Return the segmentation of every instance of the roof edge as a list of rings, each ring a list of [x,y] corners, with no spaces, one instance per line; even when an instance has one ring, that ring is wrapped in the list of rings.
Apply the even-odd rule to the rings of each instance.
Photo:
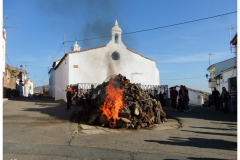
[[[136,52],[132,50],[127,47],[126,46],[127,50],[128,50],[142,57],[150,60],[156,62],[156,61],[149,58],[145,56],[143,56],[143,55]]]
[[[90,50],[92,50],[100,48],[106,47],[106,45],[102,46],[101,46],[93,48],[82,50],[78,51],[74,51],[66,53],[57,65],[54,69],[55,70],[59,67],[62,62],[67,56],[69,54],[71,54],[83,52]]]
[[[212,66],[209,66],[207,70],[211,67],[219,63],[221,63],[232,59],[236,59],[236,57],[235,57],[222,61],[216,63],[211,65]]]
[[[193,91],[194,91],[205,94],[212,94],[210,93],[199,90],[196,90],[191,88],[186,87],[188,90]],[[181,87],[178,85],[174,86],[172,87]]]
[[[227,71],[231,69],[236,69],[236,66],[232,66],[234,67],[231,67],[227,69],[220,71],[223,72]]]

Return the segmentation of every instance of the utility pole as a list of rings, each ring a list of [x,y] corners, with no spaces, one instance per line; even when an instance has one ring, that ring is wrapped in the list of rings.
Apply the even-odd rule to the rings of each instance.
[[[230,25],[229,30],[230,41],[231,43],[231,37],[232,39],[231,34],[231,29],[235,29],[237,32],[237,28],[231,27]],[[230,48],[232,54],[232,46],[230,42]]]
[[[36,89],[36,85],[35,80],[36,77],[35,74],[33,80],[34,78],[34,82],[33,82],[35,85],[34,89],[35,87]]]
[[[64,55],[65,53],[65,35],[64,33],[63,38],[64,50]]]

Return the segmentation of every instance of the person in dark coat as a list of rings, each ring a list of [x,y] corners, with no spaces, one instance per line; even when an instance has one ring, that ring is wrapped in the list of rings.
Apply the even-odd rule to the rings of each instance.
[[[176,109],[177,108],[177,104],[176,103],[178,95],[178,90],[177,92],[176,87],[173,87],[173,94],[174,92],[173,101],[174,103],[173,108]]]
[[[159,101],[159,97],[158,90],[154,90],[154,100],[155,98],[158,102]]]
[[[223,110],[224,112],[228,112],[229,110],[228,101],[229,103],[229,93],[227,92],[225,87],[222,87],[221,99],[222,99]]]
[[[164,102],[164,96],[160,90],[159,97],[160,102],[163,106]]]
[[[168,88],[170,89],[170,96],[171,104],[171,108],[173,108],[173,102],[174,104],[173,100],[173,95],[174,97],[173,93],[174,95],[173,88],[172,87]]]
[[[213,92],[212,90],[212,95],[214,100],[215,110],[219,110],[219,102],[220,98],[219,100],[220,95],[219,91],[215,89],[217,88],[215,86]]]

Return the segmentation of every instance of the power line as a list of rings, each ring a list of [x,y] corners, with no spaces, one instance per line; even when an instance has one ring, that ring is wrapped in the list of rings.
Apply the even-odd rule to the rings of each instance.
[[[10,61],[6,53],[6,56],[11,66],[13,66]]]
[[[55,54],[51,60],[49,66],[48,64],[48,69],[54,59],[54,57],[56,57],[58,55],[62,48],[64,44],[62,44],[60,48],[56,54]],[[45,74],[43,79],[41,79],[42,82],[45,78],[48,72],[48,70]]]
[[[158,27],[150,29],[143,30],[132,32],[126,33],[123,35],[129,34],[142,32],[154,30],[159,29],[170,27],[171,27],[184,24],[191,23],[199,21],[201,21],[214,18],[227,15],[235,13],[237,13],[237,11],[233,11],[235,12],[231,12],[227,13],[214,16],[203,18],[195,20],[185,22],[179,23],[174,24],[160,27]]]
[[[50,62],[51,63],[47,66],[49,67],[54,59],[54,57],[56,57],[58,55],[62,48],[64,44],[62,44],[60,48],[56,54],[57,55],[54,55]]]
[[[149,29],[142,30],[130,32],[128,33],[124,33],[121,35],[125,35],[137,33],[149,31],[160,29],[171,27],[185,24],[196,22],[205,20],[214,18],[228,15],[233,14],[238,12],[236,11],[232,12],[231,12],[218,15],[204,18],[199,19],[195,20],[188,21],[180,23],[178,23],[170,25],[163,26]],[[112,36],[101,36],[103,37],[98,37],[86,39],[71,41],[65,41],[68,42],[83,41],[92,40],[104,38],[110,37]]]
[[[44,76],[45,77],[41,80],[42,82],[45,78],[48,72],[49,71],[47,71]]]
[[[209,17],[193,20],[180,23],[178,23],[170,25],[163,26],[149,29],[142,30],[130,32],[128,33],[124,33],[121,35],[127,35],[137,33],[149,31],[160,29],[176,26],[190,23],[201,21],[214,18],[228,15],[233,14],[238,12],[236,11],[232,12],[222,14]],[[51,65],[52,61],[58,54],[64,45],[64,43],[68,42],[83,41],[99,39],[111,37],[112,36],[101,36],[103,37],[98,37],[86,39],[70,41],[65,41],[61,46],[59,50],[55,56],[53,56],[52,60],[50,62],[49,66]],[[199,78],[201,77],[194,77],[190,78],[181,78],[184,79],[188,79]],[[180,79],[161,79],[164,80],[182,80]],[[46,75],[48,72],[47,72],[42,80],[43,81],[45,79]],[[203,77],[205,76],[200,76]]]

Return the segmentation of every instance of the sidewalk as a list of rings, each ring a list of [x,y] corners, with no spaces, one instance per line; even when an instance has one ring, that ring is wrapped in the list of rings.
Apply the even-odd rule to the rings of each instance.
[[[8,101],[8,98],[3,98],[3,102]]]

